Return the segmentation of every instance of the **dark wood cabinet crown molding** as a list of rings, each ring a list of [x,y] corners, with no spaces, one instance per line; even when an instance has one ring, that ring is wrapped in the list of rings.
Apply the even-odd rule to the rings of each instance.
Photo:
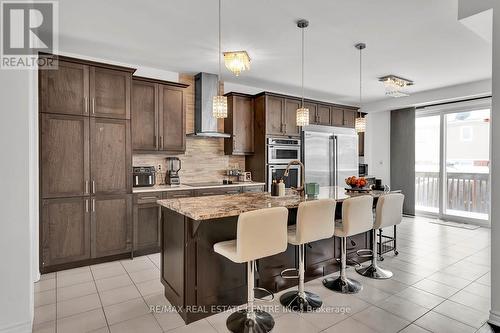
[[[70,62],[79,64],[111,69],[132,73],[133,74],[136,70],[135,68],[105,63],[88,60],[82,59],[66,56],[54,54],[39,52],[39,57],[49,57],[58,60]]]
[[[133,81],[140,81],[144,82],[155,83],[165,85],[182,88],[186,88],[190,86],[187,84],[176,82],[163,80],[138,76],[134,75],[132,78]]]

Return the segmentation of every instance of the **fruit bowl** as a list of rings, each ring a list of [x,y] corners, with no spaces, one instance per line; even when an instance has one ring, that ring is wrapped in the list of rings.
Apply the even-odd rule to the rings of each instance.
[[[351,176],[344,180],[349,187],[346,188],[346,190],[355,191],[369,191],[370,189],[371,188],[367,187],[368,183],[366,179],[362,177]]]

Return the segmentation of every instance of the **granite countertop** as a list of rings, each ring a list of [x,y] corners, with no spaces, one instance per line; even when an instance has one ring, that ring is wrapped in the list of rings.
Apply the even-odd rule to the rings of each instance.
[[[177,185],[157,185],[149,187],[137,187],[133,188],[133,193],[137,193],[160,192],[168,191],[187,190],[191,190],[213,188],[238,187],[251,186],[263,186],[266,184],[262,182],[237,182],[239,183],[227,184],[214,185],[200,186],[191,186],[183,184]]]
[[[301,197],[290,190],[287,190],[287,194],[282,197],[272,197],[268,192],[252,193],[247,193],[201,197],[195,197],[172,199],[158,200],[157,203],[162,206],[195,220],[205,220],[235,216],[245,212],[265,208],[276,207],[297,208],[300,202],[307,200],[316,200]],[[347,193],[343,187],[333,187],[321,187],[319,195],[316,199],[331,198],[341,202],[350,197],[362,195],[366,195],[366,193]],[[368,193],[376,198],[385,192],[373,191]]]

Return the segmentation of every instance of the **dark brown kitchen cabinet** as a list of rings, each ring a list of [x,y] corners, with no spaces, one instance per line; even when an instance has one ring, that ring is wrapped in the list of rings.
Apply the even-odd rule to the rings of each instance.
[[[182,87],[166,85],[159,85],[159,150],[175,152],[181,152],[185,151],[185,101],[183,89]]]
[[[344,111],[342,108],[336,107],[331,107],[331,120],[330,124],[333,126],[344,126]]]
[[[89,182],[90,178],[89,151],[89,117],[55,114],[40,114],[40,168],[41,198],[47,198],[81,196],[89,194],[90,186]]]
[[[355,126],[355,120],[357,111],[353,109],[344,109],[343,112],[344,122],[344,126],[347,127],[354,128]]]
[[[331,110],[330,106],[321,104],[318,104],[317,111],[315,119],[315,124],[327,126],[331,124]]]
[[[152,193],[143,193],[134,195],[133,218],[134,237],[133,238],[133,247],[134,253],[139,254],[154,253],[159,252],[160,248],[160,207],[156,202],[162,198],[162,192],[154,192]]]
[[[130,120],[102,118],[92,118],[90,126],[91,162],[91,193],[99,195],[110,194],[122,194],[131,193],[132,187],[131,178],[132,168],[131,146],[130,139]]]
[[[88,115],[89,111],[89,66],[82,64],[63,61],[58,61],[58,70],[43,69],[39,71],[40,107],[41,112],[62,114],[79,115]]]
[[[39,131],[40,158],[39,162],[40,174],[41,222],[40,231],[41,271],[46,272],[95,263],[104,257],[125,254],[132,249],[132,221],[131,180],[132,167],[130,121],[131,79],[134,69],[66,57],[44,54],[43,57],[52,57],[58,60],[58,68],[49,70],[42,67],[39,71],[39,108],[40,112]]]
[[[91,246],[90,235],[91,231],[90,216],[90,197],[75,197],[73,198],[45,199],[41,201],[41,215],[40,219],[41,225],[40,251],[40,265],[42,269],[48,266],[64,264],[89,259],[91,258]]]
[[[186,104],[184,88],[188,87],[188,85],[172,82],[158,80],[141,77],[134,77],[132,87],[132,108],[131,112],[132,132],[132,144],[134,152],[153,152],[162,151],[176,153],[185,151],[185,142]]]
[[[317,111],[318,107],[318,104],[309,102],[305,102],[303,106],[309,110],[309,123],[312,124],[317,124],[318,115]]]
[[[142,150],[149,151],[157,150],[158,144],[158,88],[156,83],[140,80],[134,78],[132,84],[132,105],[131,109],[132,139],[132,146],[134,151]]]
[[[123,119],[130,119],[130,102],[131,80],[131,73],[112,69],[97,67],[90,67],[90,108],[92,116],[101,117]]]
[[[266,101],[265,113],[266,117],[266,124],[265,122],[266,130],[266,134],[273,135],[283,135],[283,118],[284,106],[285,102],[284,98],[272,96],[267,96]]]
[[[289,136],[300,136],[300,131],[296,121],[296,110],[301,108],[301,100],[287,99],[285,101],[285,111],[283,117],[283,124],[284,126],[283,130],[283,134]]]
[[[296,111],[301,105],[301,101],[297,99],[288,99],[283,97],[271,95],[265,95],[265,126],[267,135],[290,136],[296,136],[300,135],[299,128],[296,122]],[[261,126],[261,124],[257,124],[257,126]]]
[[[130,119],[130,102],[131,80],[134,69],[61,56],[40,55],[44,57],[53,57],[58,60],[56,69],[40,68],[39,75],[40,113],[48,113],[69,114],[122,119]]]
[[[254,112],[253,97],[245,94],[230,93],[226,95],[228,99],[228,117],[224,119],[224,131],[229,134],[231,134],[231,137],[224,140],[224,150],[226,155],[248,155],[254,153]]]
[[[132,251],[132,194],[126,194],[124,195],[112,195],[92,197],[91,201],[92,213],[91,247],[92,257],[96,258],[126,253]]]

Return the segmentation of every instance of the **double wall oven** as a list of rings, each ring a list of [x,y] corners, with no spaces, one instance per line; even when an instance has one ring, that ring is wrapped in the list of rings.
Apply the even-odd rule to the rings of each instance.
[[[274,138],[272,137],[267,139],[267,184],[268,190],[270,192],[272,181],[275,180],[283,179],[287,188],[294,187],[298,187],[300,183],[300,166],[291,166],[288,177],[284,179],[284,173],[289,162],[293,160],[301,160],[301,140],[293,138]]]

